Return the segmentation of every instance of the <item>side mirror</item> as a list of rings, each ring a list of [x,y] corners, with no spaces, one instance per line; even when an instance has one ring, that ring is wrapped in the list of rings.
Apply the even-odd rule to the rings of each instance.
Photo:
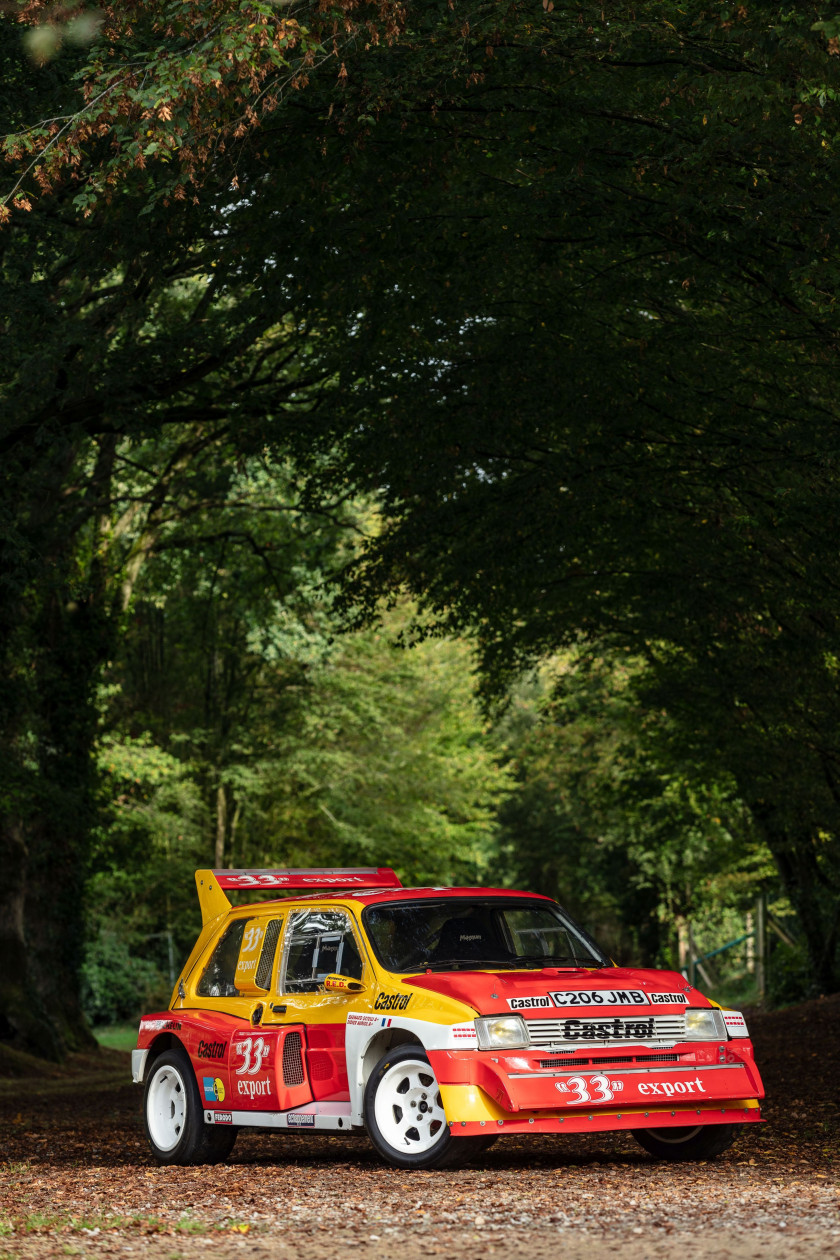
[[[366,986],[361,981],[338,974],[328,974],[323,981],[324,987],[326,992],[335,993],[359,993],[364,991]]]

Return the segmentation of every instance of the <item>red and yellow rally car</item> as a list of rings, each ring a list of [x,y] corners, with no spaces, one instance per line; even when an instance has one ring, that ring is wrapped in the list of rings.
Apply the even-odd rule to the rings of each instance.
[[[143,1017],[132,1065],[134,1081],[144,1083],[144,1123],[154,1156],[162,1165],[217,1161],[229,1155],[240,1127],[365,1132],[386,1161],[403,1169],[450,1166],[475,1156],[499,1135],[629,1130],[645,1150],[663,1159],[708,1159],[728,1148],[740,1124],[759,1122],[763,1090],[742,1014],[718,1008],[675,972],[617,968],[553,900],[542,895],[487,888],[403,888],[391,869],[204,871],[195,873],[204,926],[178,981],[168,1010]],[[233,907],[224,890],[294,890],[302,895]]]

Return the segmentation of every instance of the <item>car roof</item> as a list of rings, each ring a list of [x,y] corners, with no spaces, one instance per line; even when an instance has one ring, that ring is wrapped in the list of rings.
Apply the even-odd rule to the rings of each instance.
[[[296,895],[233,907],[237,912],[247,909],[281,905],[291,902],[322,902],[358,903],[360,907],[409,901],[470,897],[541,900],[552,903],[553,899],[544,895],[520,890],[480,887],[432,887],[411,888],[321,891]]]

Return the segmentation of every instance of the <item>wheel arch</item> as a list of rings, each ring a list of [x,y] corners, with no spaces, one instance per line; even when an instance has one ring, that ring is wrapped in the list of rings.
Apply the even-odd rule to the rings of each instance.
[[[146,1057],[143,1061],[142,1074],[138,1083],[144,1083],[156,1059],[164,1052],[171,1049],[180,1049],[190,1058],[189,1054],[183,1041],[173,1033],[163,1032],[156,1036],[147,1049]]]
[[[363,1095],[369,1078],[372,1071],[383,1055],[401,1045],[416,1045],[425,1051],[425,1047],[419,1036],[412,1032],[399,1027],[393,1027],[379,1032],[373,1036],[367,1044],[362,1058],[361,1071],[361,1086]]]

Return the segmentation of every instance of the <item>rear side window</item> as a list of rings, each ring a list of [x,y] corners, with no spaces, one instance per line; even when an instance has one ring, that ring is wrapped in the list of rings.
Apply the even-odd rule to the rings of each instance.
[[[230,923],[219,940],[202,975],[196,990],[200,997],[234,997],[267,990],[270,986],[273,963],[282,919],[268,920],[241,918]]]

